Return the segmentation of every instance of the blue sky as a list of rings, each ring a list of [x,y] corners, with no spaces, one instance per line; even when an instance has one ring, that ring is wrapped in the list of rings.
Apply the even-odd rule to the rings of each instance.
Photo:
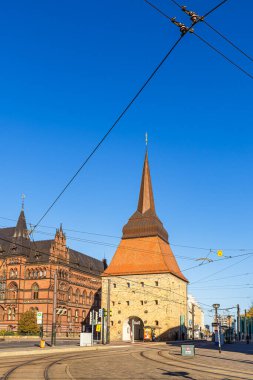
[[[252,146],[252,83],[250,79],[203,44],[194,35],[188,35],[183,40],[108,139],[42,223],[46,226],[57,226],[61,221],[65,228],[95,233],[99,236],[68,232],[70,236],[93,242],[69,240],[71,246],[98,258],[106,256],[110,261],[119,239],[99,235],[121,236],[121,229],[136,208],[145,149],[144,136],[147,130],[149,135],[149,155],[157,212],[169,233],[171,244],[224,249],[224,255],[238,255],[243,251],[226,251],[226,249],[253,249],[252,234],[252,195],[253,191],[252,168],[253,161]],[[1,174],[1,217],[15,219],[19,215],[21,192],[26,194],[26,214],[29,221],[36,222],[95,145],[179,36],[178,29],[141,0],[119,2],[115,0],[86,2],[82,1],[10,1],[1,4],[0,41],[0,84]],[[231,0],[209,17],[208,21],[252,56],[252,31],[250,27],[253,4],[248,0],[239,5],[235,0]],[[204,279],[192,286],[192,292],[200,301],[209,305],[217,301],[226,308],[239,302],[243,308],[251,304],[253,291],[245,283],[253,283],[252,274],[217,281],[209,281],[204,289]],[[253,261],[250,255],[244,262],[236,264],[241,258],[220,261],[184,272],[192,283],[221,270],[220,274],[211,276],[208,280],[250,272]],[[243,67],[253,74],[252,63],[220,39],[203,23],[194,29]],[[170,16],[188,22],[184,14],[169,1],[157,0],[155,4]],[[204,257],[209,252],[174,246],[175,255],[184,255],[190,259]],[[208,2],[188,0],[188,8],[204,13],[217,4],[214,0]],[[179,259],[181,268],[185,269],[200,262]],[[11,221],[0,219],[1,226],[10,225]],[[52,234],[54,230],[40,227],[40,231]],[[51,236],[36,233],[37,240]],[[216,258],[215,253],[211,253],[210,258]],[[231,290],[235,283],[239,288]]]

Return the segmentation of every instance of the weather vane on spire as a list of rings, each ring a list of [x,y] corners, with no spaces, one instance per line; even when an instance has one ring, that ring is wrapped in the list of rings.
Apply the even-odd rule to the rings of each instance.
[[[24,193],[23,192],[21,196],[22,202],[22,210],[24,210],[24,201],[26,197]]]
[[[148,134],[146,131],[145,135],[145,139],[146,149],[148,145]]]

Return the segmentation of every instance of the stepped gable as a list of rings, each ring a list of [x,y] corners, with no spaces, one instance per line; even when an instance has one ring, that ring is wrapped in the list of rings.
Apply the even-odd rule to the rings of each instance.
[[[184,281],[189,282],[181,272],[168,241],[168,234],[156,213],[150,172],[148,160],[148,155],[146,152],[144,163],[138,205],[136,212],[132,215],[127,223],[123,228],[123,235],[120,243],[116,251],[108,268],[104,271],[103,276],[115,276],[137,274],[171,273]]]

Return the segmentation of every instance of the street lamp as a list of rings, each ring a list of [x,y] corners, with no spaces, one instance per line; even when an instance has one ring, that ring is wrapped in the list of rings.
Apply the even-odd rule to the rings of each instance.
[[[221,344],[220,331],[218,321],[218,309],[220,306],[220,304],[216,303],[218,304],[213,304],[213,308],[215,309],[215,319],[218,338],[219,352],[220,354],[221,352]],[[218,326],[218,330],[217,328]]]

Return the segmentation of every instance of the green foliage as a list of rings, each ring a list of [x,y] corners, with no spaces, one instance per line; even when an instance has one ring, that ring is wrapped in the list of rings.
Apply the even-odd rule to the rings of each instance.
[[[18,327],[18,333],[21,335],[37,335],[39,332],[39,328],[37,324],[37,319],[35,311],[31,310],[29,310],[22,314],[21,314]]]
[[[246,314],[247,317],[253,317],[253,304],[249,309]]]
[[[5,336],[7,332],[7,330],[3,329],[1,330],[0,331],[0,336]]]

